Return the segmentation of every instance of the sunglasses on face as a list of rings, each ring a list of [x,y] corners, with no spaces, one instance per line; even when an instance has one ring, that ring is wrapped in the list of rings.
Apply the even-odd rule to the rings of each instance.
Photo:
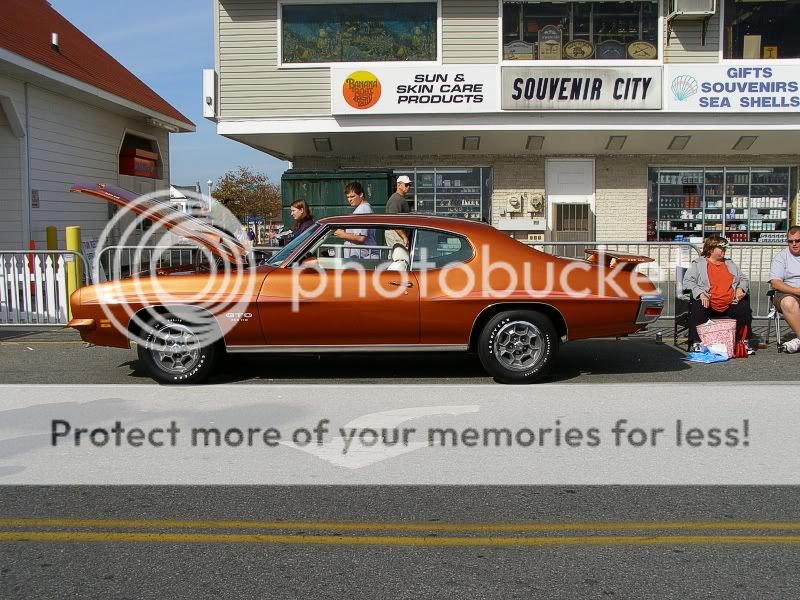
[[[800,238],[796,239],[787,239],[787,243],[790,244],[800,244]]]

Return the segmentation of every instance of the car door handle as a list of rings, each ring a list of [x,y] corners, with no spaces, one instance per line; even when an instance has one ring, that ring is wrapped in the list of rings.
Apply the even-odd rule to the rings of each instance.
[[[390,280],[390,285],[400,287],[412,288],[413,287],[413,283],[409,282],[391,281]]]

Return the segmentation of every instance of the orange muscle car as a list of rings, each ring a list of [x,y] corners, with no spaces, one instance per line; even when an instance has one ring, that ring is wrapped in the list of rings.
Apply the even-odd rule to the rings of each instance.
[[[132,208],[215,254],[216,261],[136,274],[79,289],[71,296],[72,325],[87,343],[128,348],[131,339],[137,343],[139,357],[154,379],[164,383],[197,383],[206,379],[220,353],[283,353],[476,351],[485,369],[501,383],[528,383],[541,379],[553,365],[560,344],[568,340],[632,334],[661,315],[663,300],[650,280],[634,269],[648,257],[590,251],[586,260],[565,259],[534,250],[485,224],[456,219],[412,214],[352,215],[321,219],[272,256],[260,258],[225,233],[188,217],[172,218],[166,205]],[[134,193],[97,183],[72,188],[126,208],[136,204]],[[384,245],[387,231],[401,229],[407,233],[410,247]]]

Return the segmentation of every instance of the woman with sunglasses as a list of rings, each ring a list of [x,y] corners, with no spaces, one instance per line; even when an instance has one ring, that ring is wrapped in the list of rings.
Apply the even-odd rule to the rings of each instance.
[[[696,327],[709,319],[726,317],[735,319],[737,323],[737,332],[741,332],[745,326],[751,331],[752,313],[748,299],[749,279],[731,259],[726,258],[726,252],[729,246],[728,240],[715,234],[705,239],[700,257],[693,261],[686,273],[683,282],[683,289],[691,291],[693,300],[689,314],[689,336],[691,344],[691,351],[701,351],[702,347]],[[745,344],[748,354],[754,353],[746,339]]]

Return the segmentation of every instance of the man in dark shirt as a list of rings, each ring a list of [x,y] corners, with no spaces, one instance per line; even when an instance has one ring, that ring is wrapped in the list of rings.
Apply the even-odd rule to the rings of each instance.
[[[411,180],[408,176],[403,175],[397,178],[396,188],[396,192],[391,195],[387,202],[385,210],[386,214],[410,213],[409,202],[404,198],[412,187]],[[409,247],[409,241],[407,232],[401,228],[394,230],[387,230],[385,234],[386,244],[391,248],[396,244],[400,244],[408,249]]]

